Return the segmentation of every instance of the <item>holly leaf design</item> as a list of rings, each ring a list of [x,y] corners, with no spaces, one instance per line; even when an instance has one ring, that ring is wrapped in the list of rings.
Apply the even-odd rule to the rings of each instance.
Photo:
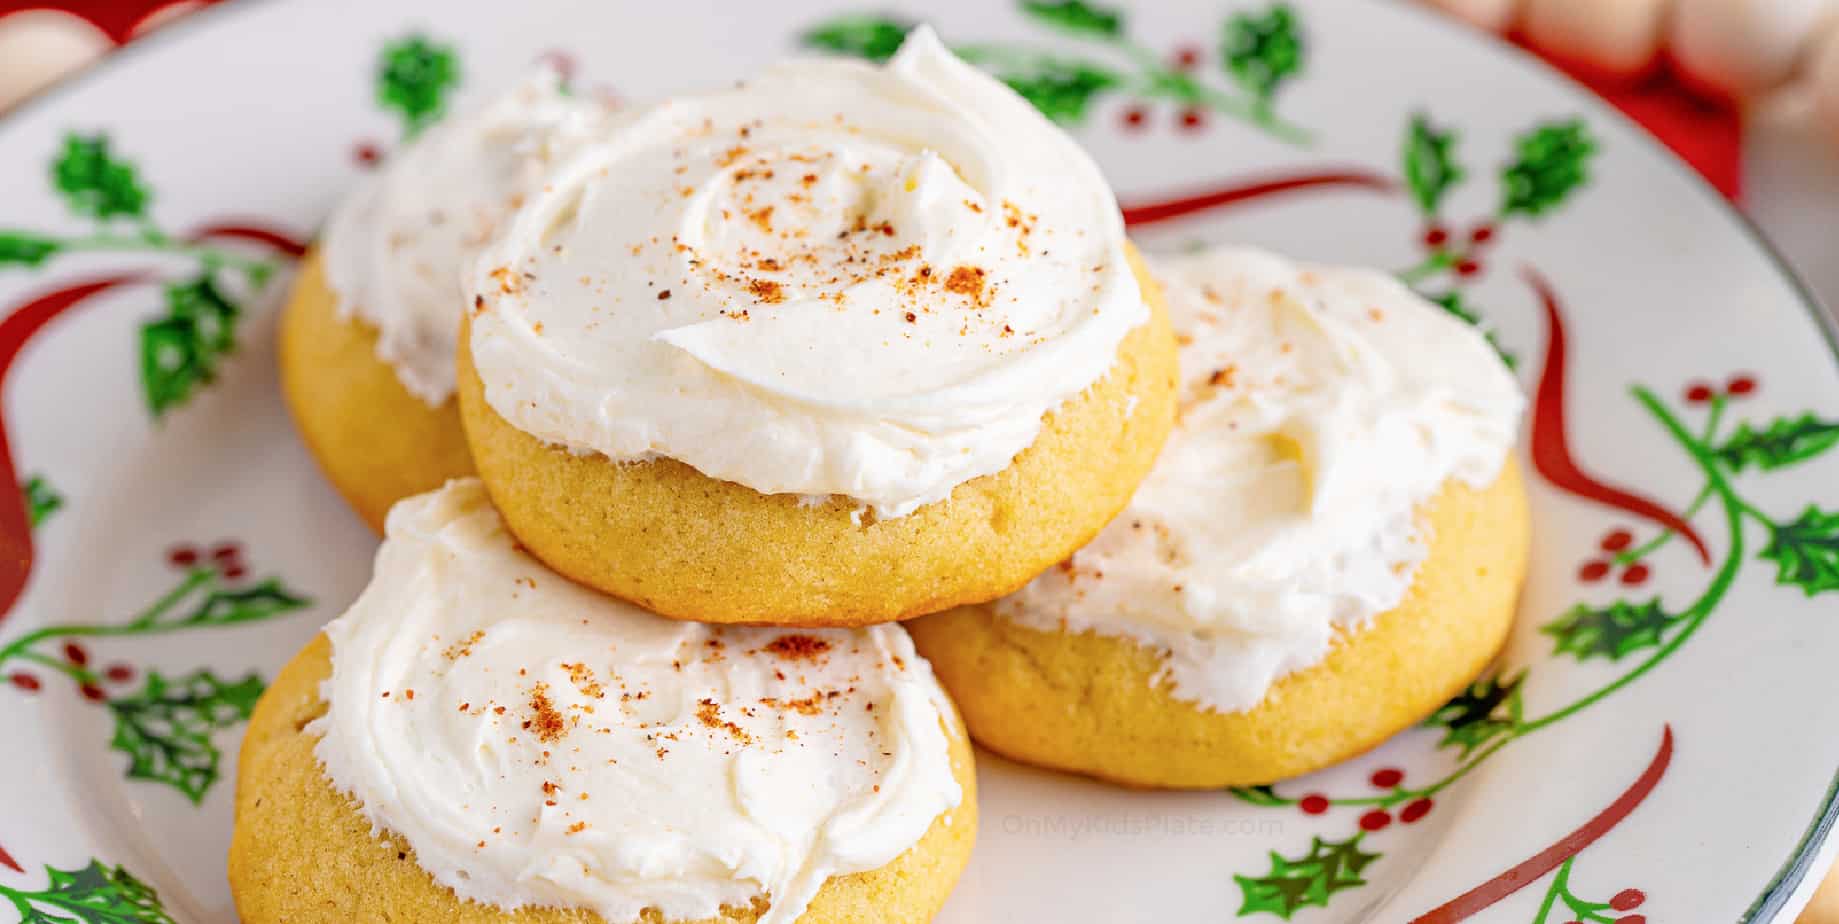
[[[1783,468],[1822,454],[1839,442],[1839,421],[1824,421],[1808,413],[1795,418],[1780,417],[1761,430],[1754,429],[1748,422],[1741,423],[1727,440],[1713,451],[1714,456],[1736,473],[1752,466],[1767,471]]]
[[[1614,661],[1641,649],[1659,647],[1664,635],[1679,617],[1663,609],[1657,598],[1640,604],[1619,600],[1601,608],[1578,604],[1539,630],[1556,639],[1554,654],[1569,654],[1582,662],[1598,656]]]
[[[1774,561],[1778,566],[1777,585],[1797,585],[1810,597],[1822,592],[1839,590],[1839,512],[1828,513],[1810,505],[1794,522],[1773,525],[1770,541],[1760,554],[1761,558]]]
[[[1588,182],[1590,158],[1598,151],[1596,143],[1581,118],[1540,125],[1518,137],[1515,142],[1515,157],[1501,172],[1502,199],[1501,212],[1502,216],[1518,214],[1537,218],[1562,204],[1570,194]]]
[[[1425,114],[1413,114],[1403,147],[1403,172],[1412,196],[1424,215],[1433,216],[1439,212],[1441,203],[1448,192],[1466,178],[1466,172],[1455,159],[1455,146],[1459,137],[1454,129],[1443,130],[1436,127]]]
[[[187,400],[196,389],[214,380],[220,361],[235,348],[235,327],[241,313],[237,305],[224,295],[208,272],[189,282],[169,285],[165,289],[166,316],[141,325],[141,369],[143,390],[151,410],[156,417]]]
[[[276,579],[272,578],[243,589],[231,591],[221,590],[210,593],[190,612],[178,620],[178,624],[190,626],[224,626],[263,620],[308,606],[311,601],[288,590]]]
[[[1042,22],[1071,33],[1104,38],[1117,38],[1123,32],[1123,18],[1120,11],[1087,3],[1082,0],[1023,0],[1021,7],[1023,12]]]
[[[62,249],[62,243],[53,238],[24,231],[0,231],[0,267],[10,266],[37,267]]]
[[[143,218],[150,196],[133,163],[114,156],[107,134],[84,135],[72,133],[66,136],[62,147],[53,161],[51,171],[54,186],[63,196],[68,207],[79,216],[105,220],[118,217]]]
[[[1306,50],[1298,18],[1288,3],[1277,3],[1261,14],[1241,13],[1232,16],[1224,23],[1221,47],[1222,66],[1242,87],[1254,96],[1262,108],[1267,108],[1282,85],[1302,71]]]
[[[405,138],[412,138],[443,114],[450,91],[459,84],[461,77],[457,56],[450,46],[437,44],[420,35],[412,35],[387,44],[381,53],[376,76],[376,99],[383,108],[396,111],[403,120]]]
[[[45,521],[49,516],[63,506],[64,498],[42,476],[32,475],[21,486],[27,512],[29,526],[35,528]]]
[[[1083,120],[1094,100],[1100,95],[1121,82],[1121,78],[1113,72],[1086,61],[1055,58],[1041,58],[1030,62],[1023,68],[1000,72],[995,75],[1053,121],[1070,124]]]
[[[1286,799],[1276,793],[1274,786],[1268,784],[1256,786],[1240,786],[1230,787],[1229,792],[1241,801],[1261,807],[1281,807],[1293,804],[1294,800]]]
[[[1300,909],[1310,906],[1325,907],[1333,894],[1366,884],[1360,873],[1382,854],[1363,851],[1360,847],[1364,831],[1344,841],[1331,841],[1315,836],[1308,853],[1291,860],[1274,851],[1270,853],[1271,871],[1259,877],[1234,875],[1244,900],[1237,914],[1241,917],[1257,913],[1269,913],[1287,920]]]
[[[198,804],[219,777],[221,753],[212,739],[215,732],[247,721],[265,686],[255,673],[235,682],[222,681],[206,668],[185,677],[171,681],[156,671],[149,671],[145,686],[136,693],[112,699],[106,705],[115,718],[115,731],[109,746],[129,756],[128,777],[167,784]]]
[[[1523,717],[1521,690],[1526,674],[1523,670],[1510,678],[1504,679],[1497,675],[1483,677],[1441,707],[1424,722],[1425,727],[1443,728],[1445,733],[1437,748],[1459,747],[1463,758],[1518,725]]]
[[[88,865],[79,869],[66,871],[47,866],[48,886],[43,891],[31,892],[0,887],[0,891],[21,914],[20,924],[176,924],[163,909],[155,890],[119,866],[111,867],[92,859]]]
[[[891,58],[897,51],[914,24],[908,21],[891,17],[871,15],[845,15],[825,21],[803,33],[800,40],[805,46],[866,59],[879,63]]]
[[[1468,304],[1463,294],[1458,290],[1452,290],[1439,295],[1424,297],[1457,319],[1477,328],[1505,365],[1510,369],[1517,369],[1517,355],[1505,348],[1500,342],[1496,332],[1485,320],[1480,313]]]

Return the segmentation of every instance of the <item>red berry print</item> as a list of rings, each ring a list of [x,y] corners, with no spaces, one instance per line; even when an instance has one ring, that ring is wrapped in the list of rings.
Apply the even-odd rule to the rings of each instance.
[[[218,544],[211,549],[211,557],[214,561],[225,562],[234,560],[240,557],[241,552],[239,543],[227,541]]]
[[[564,50],[552,49],[541,55],[539,60],[556,71],[564,84],[571,81],[576,71],[576,62],[573,56]]]
[[[1191,45],[1180,47],[1173,56],[1173,64],[1176,68],[1184,71],[1191,70],[1198,65],[1201,57],[1199,49]]]
[[[81,686],[80,690],[82,695],[87,699],[93,701],[100,702],[106,700],[106,694],[98,685],[87,683]]]
[[[1633,536],[1631,532],[1625,529],[1616,529],[1605,536],[1600,543],[1601,550],[1612,553],[1619,552],[1628,548],[1633,542]]]
[[[1190,107],[1182,111],[1180,118],[1180,125],[1183,131],[1193,132],[1199,130],[1205,126],[1205,115],[1203,111],[1197,108]]]
[[[1302,798],[1299,803],[1299,807],[1305,814],[1318,815],[1325,813],[1331,805],[1326,796],[1319,794],[1310,794]]]
[[[1401,822],[1407,824],[1415,823],[1429,813],[1434,806],[1433,800],[1426,798],[1421,798],[1408,803],[1401,811],[1399,817]]]
[[[1757,384],[1756,379],[1749,375],[1738,375],[1733,377],[1727,382],[1726,389],[1727,393],[1734,396],[1746,396],[1751,394],[1756,390]]]
[[[1578,579],[1585,583],[1594,583],[1602,580],[1607,576],[1611,568],[1610,563],[1600,560],[1593,560],[1586,563],[1579,568]]]
[[[1370,777],[1370,782],[1375,788],[1388,789],[1398,786],[1404,778],[1403,772],[1395,768],[1385,768],[1375,771]]]
[[[1696,382],[1689,385],[1684,394],[1685,399],[1688,403],[1701,404],[1708,402],[1712,399],[1714,392],[1710,385],[1702,382]]]
[[[1646,582],[1650,576],[1650,569],[1646,564],[1637,562],[1625,569],[1621,576],[1621,583],[1628,586],[1638,586]]]
[[[200,553],[196,547],[188,544],[182,544],[171,547],[167,553],[167,560],[173,567],[186,568],[197,563],[200,557]]]
[[[1645,894],[1639,889],[1624,889],[1616,894],[1610,901],[1610,908],[1619,911],[1627,911],[1639,907],[1645,900]]]
[[[1359,825],[1362,830],[1370,832],[1376,832],[1385,828],[1392,822],[1391,814],[1383,810],[1376,809],[1361,816],[1359,820]]]
[[[352,152],[353,159],[362,167],[373,167],[382,161],[382,155],[380,148],[372,142],[362,141],[355,145]]]
[[[41,689],[41,684],[37,677],[31,674],[23,672],[16,672],[8,678],[10,683],[19,690],[30,693],[35,693]]]
[[[86,665],[90,659],[86,650],[80,645],[75,642],[64,645],[64,657],[72,664],[79,666]]]
[[[1482,268],[1478,261],[1471,259],[1463,259],[1456,264],[1455,269],[1457,275],[1465,278],[1474,276],[1480,273]]]
[[[1123,128],[1128,131],[1140,131],[1145,127],[1147,120],[1147,112],[1142,106],[1131,106],[1122,113]]]
[[[1616,919],[1617,924],[1646,924],[1647,920],[1646,915],[1636,914],[1634,915],[1629,915]]]
[[[245,567],[240,564],[234,564],[223,568],[221,572],[224,578],[231,580],[238,580],[245,576],[247,572]]]
[[[1424,231],[1423,241],[1426,246],[1432,248],[1442,248],[1448,241],[1450,236],[1448,230],[1443,226],[1439,224],[1431,226]]]
[[[107,666],[104,675],[108,681],[119,684],[130,682],[134,677],[135,672],[133,667],[124,663],[118,663]]]
[[[1480,245],[1486,244],[1492,241],[1496,233],[1495,227],[1490,224],[1484,224],[1474,227],[1470,232],[1469,239],[1471,244]]]

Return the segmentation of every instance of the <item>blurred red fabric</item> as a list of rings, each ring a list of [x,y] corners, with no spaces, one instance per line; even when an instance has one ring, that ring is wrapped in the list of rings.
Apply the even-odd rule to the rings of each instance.
[[[1562,61],[1552,62],[1599,93],[1603,98],[1641,124],[1696,169],[1724,194],[1735,200],[1741,192],[1741,146],[1742,126],[1739,111],[1727,104],[1709,102],[1686,91],[1666,67],[1657,68],[1651,76],[1634,82],[1603,77]],[[72,13],[90,21],[116,42],[127,42],[138,24],[163,7],[177,5],[173,0],[0,0],[0,16],[29,9],[53,9]]]

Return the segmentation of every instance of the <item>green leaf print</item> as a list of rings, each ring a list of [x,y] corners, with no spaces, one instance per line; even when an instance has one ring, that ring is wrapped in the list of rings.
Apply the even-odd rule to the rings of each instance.
[[[105,220],[118,217],[143,218],[150,196],[133,163],[114,157],[106,134],[82,135],[73,133],[67,135],[51,169],[53,183],[73,212],[81,216]]]
[[[1814,506],[1810,506],[1792,523],[1773,525],[1770,541],[1760,554],[1761,558],[1775,562],[1778,568],[1777,584],[1800,586],[1807,596],[1839,589],[1839,512],[1823,512]]]
[[[110,747],[129,756],[128,777],[163,783],[172,787],[197,804],[219,777],[221,753],[212,739],[215,732],[247,721],[265,685],[254,673],[236,682],[224,682],[206,668],[173,682],[157,672],[150,672],[142,691],[108,701],[107,706],[117,723]]]
[[[1677,616],[1663,609],[1658,598],[1639,604],[1619,600],[1601,608],[1579,604],[1541,628],[1541,632],[1555,638],[1555,654],[1568,654],[1581,661],[1600,656],[1614,662],[1637,650],[1659,647],[1667,630],[1677,621]]]
[[[1279,795],[1272,785],[1230,787],[1232,794],[1240,800],[1250,804],[1267,807],[1285,806],[1292,804],[1294,800],[1286,799]]]
[[[1234,879],[1241,889],[1243,901],[1237,913],[1241,917],[1257,913],[1269,913],[1287,920],[1300,909],[1310,906],[1326,907],[1332,894],[1366,884],[1359,874],[1382,854],[1360,850],[1363,832],[1343,841],[1329,841],[1315,836],[1308,853],[1294,859],[1287,859],[1274,851],[1270,853],[1271,871],[1264,876],[1254,877],[1235,875]]]
[[[1301,72],[1305,58],[1305,49],[1298,18],[1288,4],[1278,3],[1261,14],[1241,13],[1231,16],[1224,25],[1221,50],[1222,64],[1225,70],[1266,109],[1283,84]]]
[[[29,476],[21,486],[27,510],[28,525],[35,528],[64,505],[64,497],[53,488],[46,479],[38,475]]]
[[[1116,38],[1123,33],[1123,16],[1118,10],[1086,3],[1081,0],[1062,0],[1056,3],[1045,0],[1023,0],[1021,7],[1025,13],[1045,23],[1072,33],[1105,38]]]
[[[1517,368],[1518,357],[1501,343],[1496,333],[1481,315],[1469,304],[1461,291],[1452,290],[1439,295],[1427,295],[1426,298],[1452,316],[1480,330],[1483,336],[1509,370]]]
[[[1062,123],[1074,123],[1083,119],[1093,101],[1100,95],[1120,82],[1121,78],[1112,72],[1083,61],[1048,58],[1031,60],[1024,68],[998,72],[996,76],[1027,100],[1051,120]]]
[[[1501,211],[1502,216],[1518,214],[1538,217],[1562,204],[1570,194],[1589,181],[1589,162],[1598,147],[1581,118],[1539,125],[1515,139],[1515,158],[1502,169],[1501,180],[1503,195]]]
[[[1767,471],[1783,468],[1819,455],[1839,443],[1839,421],[1825,421],[1810,413],[1793,418],[1778,418],[1761,430],[1754,429],[1748,422],[1742,423],[1722,445],[1713,450],[1713,456],[1735,472],[1752,466]]]
[[[383,50],[376,77],[376,94],[379,105],[398,113],[403,120],[405,137],[413,137],[444,113],[450,91],[459,84],[461,76],[457,56],[450,46],[436,44],[418,34],[388,44]]]
[[[66,871],[47,866],[48,884],[45,890],[33,892],[0,886],[0,895],[9,901],[21,915],[20,924],[174,924],[173,920],[162,908],[156,892],[119,866],[111,867],[92,859],[86,867]]]
[[[208,272],[188,282],[168,285],[165,290],[166,315],[141,327],[141,366],[143,389],[149,406],[156,417],[185,401],[197,388],[214,380],[221,360],[234,349],[236,325],[242,311],[221,291]]]
[[[1422,213],[1428,216],[1436,215],[1446,194],[1465,179],[1466,172],[1455,159],[1454,149],[1459,137],[1454,129],[1439,129],[1422,113],[1413,115],[1406,135],[1403,152],[1403,172],[1412,196]]]
[[[54,238],[29,232],[17,231],[0,231],[0,267],[11,266],[37,267],[63,248],[61,242]]]
[[[310,604],[308,600],[287,590],[277,579],[270,578],[252,586],[239,590],[216,590],[210,593],[189,612],[177,620],[178,624],[188,626],[222,626],[261,620],[302,608]]]
[[[1523,718],[1521,690],[1526,674],[1523,670],[1510,678],[1504,679],[1497,675],[1482,678],[1438,709],[1423,723],[1427,727],[1444,729],[1445,733],[1437,748],[1458,747],[1463,758],[1516,727]]]
[[[872,15],[844,15],[822,22],[804,32],[799,41],[808,47],[867,59],[874,62],[884,62],[894,55],[913,26],[911,22],[886,16]]]

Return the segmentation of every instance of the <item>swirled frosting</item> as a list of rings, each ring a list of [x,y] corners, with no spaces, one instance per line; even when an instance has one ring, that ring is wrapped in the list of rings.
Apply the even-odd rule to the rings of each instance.
[[[465,303],[460,280],[498,222],[532,190],[549,164],[603,129],[608,111],[593,100],[564,94],[556,71],[544,67],[480,109],[439,123],[391,157],[385,168],[361,182],[331,216],[322,239],[325,275],[342,315],[358,317],[378,330],[377,353],[410,392],[434,407],[444,403],[454,390],[457,331]]]
[[[910,847],[962,796],[950,765],[943,693],[904,631],[893,624],[857,630],[802,630],[711,626],[662,618],[571,584],[523,553],[508,535],[479,482],[469,479],[400,503],[390,513],[373,580],[349,610],[325,629],[333,645],[332,673],[321,689],[330,710],[308,730],[322,736],[315,749],[333,785],[354,798],[370,822],[407,840],[424,870],[462,897],[498,907],[559,906],[589,908],[610,922],[636,921],[644,908],[658,908],[666,919],[699,919],[766,895],[772,904],[762,924],[795,920],[828,877],[881,867]]]
[[[996,606],[1000,616],[1038,627],[1119,635],[1166,653],[1165,672],[1177,697],[1226,713],[1254,707],[1278,678],[1322,660],[1337,632],[1359,626],[1402,601],[1428,545],[1419,510],[1451,477],[1480,488],[1492,482],[1514,443],[1524,400],[1512,376],[1482,335],[1381,272],[1295,264],[1267,253],[1227,248],[1154,261],[1151,268],[1165,287],[1183,369],[1179,422],[1156,466],[1127,507],[1089,546]]]
[[[841,60],[792,60],[734,88],[666,101],[631,119],[554,173],[481,258],[469,288],[475,306],[470,345],[489,405],[516,427],[549,443],[622,461],[667,457],[763,493],[846,496],[892,518],[947,496],[958,483],[1002,469],[1037,437],[1043,415],[1106,374],[1126,333],[1148,315],[1125,256],[1122,220],[1111,193],[1088,156],[1014,92],[951,55],[928,29],[919,28],[885,67]]]

